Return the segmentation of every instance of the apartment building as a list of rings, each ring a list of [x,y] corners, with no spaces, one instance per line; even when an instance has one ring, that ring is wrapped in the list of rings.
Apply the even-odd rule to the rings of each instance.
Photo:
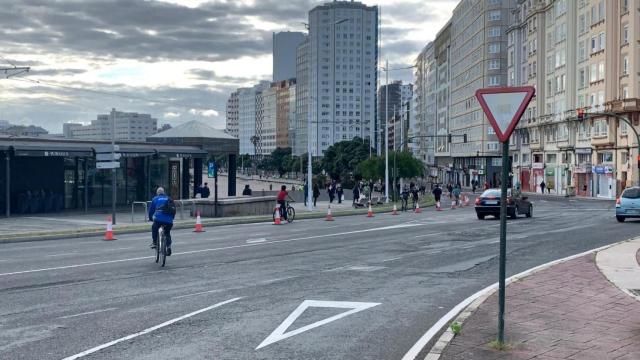
[[[295,114],[292,139],[293,143],[292,149],[294,154],[299,156],[307,153],[309,132],[307,124],[309,120],[310,102],[309,68],[310,64],[309,61],[310,43],[308,37],[300,45],[297,49],[296,56],[296,84],[295,107]],[[313,138],[316,138],[315,131],[312,134]],[[311,131],[315,130],[315,127],[311,126]]]
[[[313,8],[309,13],[309,42],[300,46],[307,50],[308,64],[308,75],[306,84],[298,83],[298,90],[302,86],[308,86],[309,90],[300,92],[307,100],[302,106],[308,106],[312,116],[311,142],[312,154],[318,156],[334,143],[359,137],[365,139],[374,139],[376,120],[376,99],[378,46],[378,8],[353,1],[333,1]]]
[[[276,122],[277,100],[277,88],[271,85],[256,94],[256,121],[255,119],[257,141],[256,150],[258,155],[270,155],[276,147]]]
[[[273,65],[272,68],[272,81],[275,82],[284,81],[296,77],[296,54],[297,48],[306,38],[305,34],[301,32],[293,32],[285,31],[283,32],[273,33],[272,42]]]
[[[294,133],[293,129],[295,118],[295,107],[296,85],[296,79],[291,79],[289,80],[281,81],[271,85],[276,88],[277,105],[276,112],[276,147],[279,148],[293,147],[293,139]]]
[[[257,113],[259,108],[264,111],[262,92],[270,87],[270,81],[263,81],[250,88],[241,88],[237,90],[238,94],[238,121],[240,150],[240,154],[258,155],[260,152],[257,147],[260,146],[259,135],[260,133],[258,116],[262,117],[265,115]]]
[[[133,112],[123,112],[114,109],[108,114],[97,115],[96,120],[92,120],[90,124],[86,125],[73,123],[68,125],[63,125],[63,135],[68,138],[91,140],[111,140],[113,136],[117,140],[140,141],[146,141],[146,138],[157,133],[157,119],[153,118],[148,114],[141,114]],[[115,136],[112,129],[115,125]]]
[[[535,85],[537,90],[536,100],[531,103],[514,136],[514,145],[511,149],[514,178],[525,190],[540,191],[540,184],[543,180],[552,193],[613,198],[625,188],[637,182],[638,176],[637,164],[630,160],[637,158],[637,140],[626,122],[619,120],[617,116],[623,117],[637,127],[639,106],[636,102],[638,90],[638,55],[633,51],[634,29],[638,27],[638,15],[629,13],[631,8],[640,5],[634,1],[579,0],[575,1],[559,0],[524,1],[520,0],[512,14],[512,26],[508,29],[509,47],[509,85]],[[584,109],[588,115],[584,121],[577,118],[577,109]],[[616,114],[607,117],[604,112]]]
[[[227,101],[226,108],[226,132],[230,135],[236,138],[239,138],[239,92],[234,90]]]

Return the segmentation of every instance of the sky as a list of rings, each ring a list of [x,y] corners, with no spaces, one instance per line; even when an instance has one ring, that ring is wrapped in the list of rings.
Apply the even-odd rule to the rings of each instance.
[[[61,133],[64,122],[89,122],[115,108],[121,111],[148,113],[158,119],[159,125],[166,123],[176,126],[191,120],[199,120],[221,130],[225,125],[225,104],[230,93],[238,87],[250,86],[261,80],[270,80],[272,68],[272,33],[280,31],[304,31],[309,9],[328,1],[306,0],[24,0],[18,1],[0,0],[0,68],[28,66],[30,71],[7,79],[0,71],[0,119],[17,124],[42,126],[51,133]],[[419,51],[431,40],[450,17],[458,0],[363,0],[364,4],[381,6],[382,21],[380,60],[388,57],[391,68],[412,65]],[[390,78],[412,82],[412,70],[390,72]]]

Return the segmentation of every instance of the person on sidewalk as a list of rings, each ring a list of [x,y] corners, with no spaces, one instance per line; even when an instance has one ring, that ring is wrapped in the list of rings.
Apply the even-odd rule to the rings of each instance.
[[[250,188],[249,184],[246,184],[242,194],[244,196],[251,196],[252,194],[252,190]]]
[[[440,184],[436,184],[434,189],[433,189],[432,193],[436,202],[440,202],[441,200],[442,190],[439,185]]]
[[[317,198],[320,196],[320,192],[318,184],[314,184],[313,187],[313,204],[315,208],[317,202]]]
[[[329,202],[330,204],[334,202],[333,201],[335,196],[335,188],[333,183],[332,181],[329,185],[327,191],[328,189]]]
[[[304,205],[307,206],[308,193],[309,189],[308,182],[305,182],[303,187],[304,191]]]
[[[336,191],[338,202],[338,204],[340,204],[342,203],[342,199],[344,191],[343,191],[341,183],[338,183],[336,186]]]
[[[456,206],[459,206],[460,204],[461,187],[458,185],[456,185],[452,190],[455,203]]]
[[[203,187],[202,190],[201,197],[204,198],[209,198],[210,194],[210,190],[208,186],[208,183],[205,182]]]
[[[541,185],[539,185],[541,189],[541,193],[544,194],[545,189],[546,185],[544,181],[544,180],[539,184]]]
[[[359,185],[357,182],[355,185],[354,183],[353,194],[353,201],[352,203],[355,208],[357,201],[358,203],[360,196],[360,192]]]
[[[449,198],[452,199],[453,199],[453,185],[450,183],[449,182],[447,186],[448,194]]]

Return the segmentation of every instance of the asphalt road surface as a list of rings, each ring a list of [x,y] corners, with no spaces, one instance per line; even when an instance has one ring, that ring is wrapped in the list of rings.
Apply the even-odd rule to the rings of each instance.
[[[433,323],[463,299],[497,281],[499,220],[477,220],[472,207],[438,212],[429,207],[422,214],[404,213],[399,216],[378,213],[373,219],[362,216],[337,218],[334,222],[310,220],[279,226],[260,224],[208,228],[206,232],[174,231],[174,255],[168,258],[166,268],[160,268],[154,261],[147,234],[120,235],[116,241],[106,242],[97,237],[0,245],[0,359],[10,359],[400,359]],[[640,228],[639,221],[615,222],[612,202],[534,199],[534,217],[508,221],[508,275],[557,259],[635,236]]]

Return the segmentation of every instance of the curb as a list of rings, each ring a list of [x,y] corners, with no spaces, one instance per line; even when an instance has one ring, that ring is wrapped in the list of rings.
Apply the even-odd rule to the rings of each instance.
[[[444,350],[455,336],[449,326],[450,322],[458,322],[461,326],[467,318],[490,296],[498,290],[498,283],[494,283],[467,298],[458,304],[434,324],[413,346],[403,357],[402,360],[415,360],[421,351],[442,331],[443,327],[447,326],[447,329],[443,332],[424,359],[425,360],[439,360]],[[631,238],[623,241],[607,245],[546,263],[529,269],[507,278],[505,282],[505,286],[558,264],[601,251],[619,244],[632,240]]]
[[[89,236],[102,236],[105,231],[103,227],[96,227],[77,230],[69,230],[54,232],[41,232],[17,233],[0,236],[0,244],[64,239],[73,238],[79,238]],[[203,226],[212,227],[232,225],[263,223],[272,223],[272,215],[261,215],[259,216],[235,217],[228,218],[206,219],[202,220]],[[150,224],[147,222],[143,224],[133,225],[129,224],[119,228],[116,226],[113,231],[118,235],[141,233],[148,232]],[[367,215],[367,208],[359,209],[340,210],[332,213],[333,217],[342,217],[360,215]],[[296,214],[296,220],[305,220],[325,218],[326,214],[324,211],[315,211],[311,213],[304,213]],[[188,229],[193,228],[195,222],[188,220],[184,221],[180,220],[174,223],[173,229]],[[381,213],[390,213],[392,210],[392,206],[386,204],[378,207],[376,212]],[[433,200],[429,199],[421,204],[421,208],[434,206]]]
[[[624,293],[634,298],[635,300],[640,301],[640,295],[634,293],[628,288],[622,286],[619,282],[614,279],[610,278],[608,274],[610,271],[605,272],[602,266],[602,263],[598,261],[598,256],[596,256],[595,263],[598,270],[604,277],[605,279],[615,287]],[[640,237],[636,237],[616,244],[612,247],[620,245],[626,242],[639,241]],[[637,257],[640,252],[640,247],[633,256],[635,261],[637,262]]]

